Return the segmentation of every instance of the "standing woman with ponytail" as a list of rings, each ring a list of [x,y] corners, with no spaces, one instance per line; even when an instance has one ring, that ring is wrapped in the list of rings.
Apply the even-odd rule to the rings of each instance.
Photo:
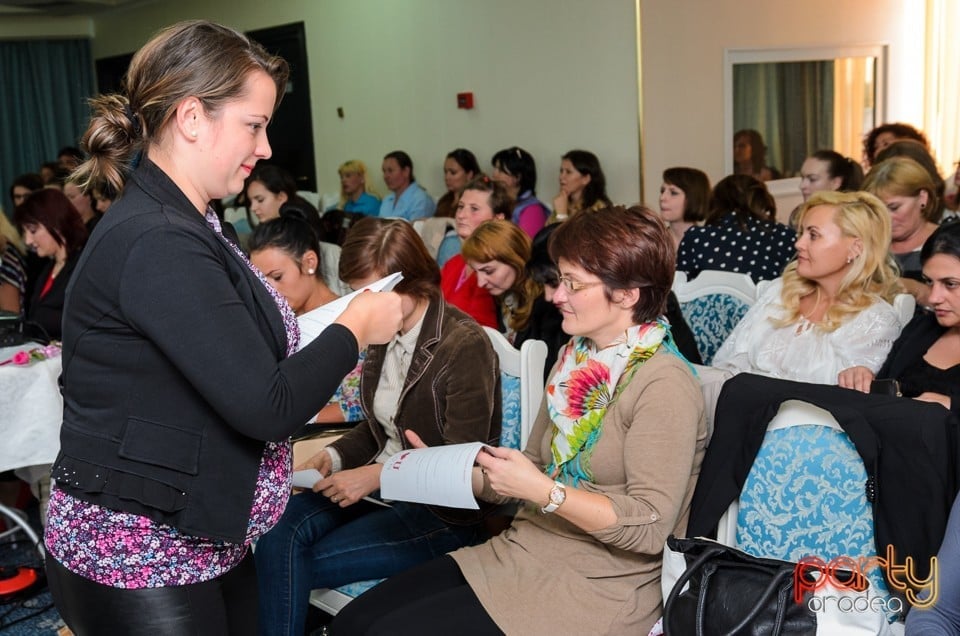
[[[390,340],[401,324],[400,298],[393,293],[363,294],[322,334],[298,353],[299,329],[290,307],[224,235],[209,202],[241,191],[256,162],[271,157],[265,129],[283,95],[288,72],[287,63],[231,29],[203,21],[189,21],[162,30],[134,56],[124,83],[126,94],[96,97],[92,103],[93,118],[82,140],[90,157],[77,171],[84,187],[103,179],[123,195],[104,218],[78,262],[65,297],[63,375],[64,418],[45,535],[47,573],[54,601],[74,634],[256,634],[257,590],[250,545],[279,519],[290,491],[290,435],[323,406],[356,362],[359,347]]]

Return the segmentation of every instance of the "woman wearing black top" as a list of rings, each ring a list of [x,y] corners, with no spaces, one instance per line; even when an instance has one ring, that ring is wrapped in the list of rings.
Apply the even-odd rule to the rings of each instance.
[[[14,221],[22,233],[26,244],[36,255],[48,260],[30,286],[32,292],[26,313],[27,331],[31,336],[46,340],[60,340],[62,335],[61,322],[66,288],[83,247],[87,240],[88,232],[80,215],[64,194],[57,189],[43,189],[29,195],[14,211]]]
[[[960,316],[960,223],[950,223],[941,226],[927,239],[921,251],[923,277],[928,281],[930,312],[918,312],[894,344],[884,364],[875,378],[897,380],[901,395],[924,401],[938,403],[960,415]],[[865,367],[855,367],[840,374],[839,385],[869,393],[874,376]]]

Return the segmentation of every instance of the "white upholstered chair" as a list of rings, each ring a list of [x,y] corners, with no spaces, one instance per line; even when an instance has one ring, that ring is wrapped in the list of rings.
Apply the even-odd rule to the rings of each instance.
[[[716,352],[736,325],[754,303],[757,296],[757,287],[748,274],[713,270],[703,270],[696,278],[688,281],[685,272],[676,272],[672,288],[680,304],[682,314],[694,335],[703,363],[709,366]]]

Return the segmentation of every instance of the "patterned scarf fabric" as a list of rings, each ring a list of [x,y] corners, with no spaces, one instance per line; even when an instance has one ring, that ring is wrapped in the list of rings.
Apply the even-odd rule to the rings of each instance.
[[[637,368],[654,354],[669,335],[669,327],[665,322],[655,321],[631,327],[612,344],[599,350],[590,339],[575,336],[563,351],[561,365],[553,380],[546,388],[548,412],[554,425],[551,447],[552,461],[545,471],[554,478],[576,487],[583,478],[591,482],[593,478],[589,463],[593,448],[600,434],[605,413],[631,379]]]

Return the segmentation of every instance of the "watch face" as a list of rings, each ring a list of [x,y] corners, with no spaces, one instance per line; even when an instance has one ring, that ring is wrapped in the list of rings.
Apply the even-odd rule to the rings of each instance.
[[[552,504],[559,505],[563,503],[565,499],[565,490],[559,486],[555,486],[550,493],[550,501]]]

